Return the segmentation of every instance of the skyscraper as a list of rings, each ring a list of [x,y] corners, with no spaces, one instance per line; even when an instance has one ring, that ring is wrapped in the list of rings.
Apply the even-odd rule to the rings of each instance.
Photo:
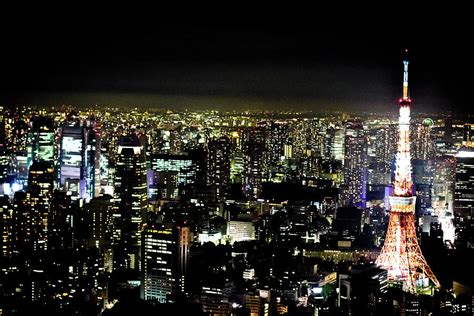
[[[48,226],[48,216],[51,204],[51,197],[53,192],[54,174],[52,163],[44,161],[34,161],[29,171],[27,197],[26,197],[28,208],[29,217],[27,226],[30,232],[30,242],[33,250],[47,250]]]
[[[114,230],[114,260],[116,268],[129,269],[135,269],[139,267],[139,261],[141,237],[141,225],[146,213],[147,207],[147,192],[145,151],[137,136],[124,136],[119,139],[119,143],[116,158],[116,164],[114,206],[114,216],[116,220]]]
[[[12,217],[13,213],[13,207],[8,196],[0,196],[0,257],[8,257],[12,255],[13,251],[13,239],[12,241],[13,233],[12,234],[13,227],[13,221]]]
[[[454,206],[455,212],[470,215],[474,214],[474,181],[472,181],[474,174],[474,150],[470,150],[466,148],[460,150],[456,156],[456,175],[454,197]]]
[[[361,122],[348,122],[346,128],[345,144],[344,167],[344,172],[345,192],[343,192],[344,199],[346,205],[353,205],[361,207],[365,207],[367,184],[367,147],[368,149],[367,136],[365,135]]]
[[[433,120],[429,118],[425,118],[420,125],[419,122],[413,126],[413,140],[414,138],[413,144],[414,144],[412,149],[413,159],[426,160],[434,158],[435,150],[435,146],[434,139],[432,133],[432,128],[434,124]]]
[[[231,143],[228,137],[224,136],[223,137],[209,141],[208,146],[207,168],[208,180],[208,184],[216,187],[216,194],[218,199],[225,198],[227,189],[230,179],[230,165]]]
[[[146,300],[155,300],[161,303],[165,303],[171,301],[171,296],[175,282],[175,278],[176,270],[173,270],[176,258],[176,242],[172,226],[168,225],[160,227],[154,225],[146,228],[143,232],[142,242],[143,246],[142,263],[142,298]]]
[[[55,154],[55,138],[54,123],[49,117],[39,116],[32,119],[30,123],[30,127],[28,132],[27,147],[27,167],[29,168],[32,164],[34,160],[38,160],[53,161]]]
[[[261,192],[263,178],[265,171],[264,160],[265,162],[265,140],[264,129],[260,127],[259,127],[245,131],[243,139],[244,168],[243,187],[243,193],[249,198],[255,199],[259,197]]]
[[[453,206],[454,212],[454,221],[456,229],[456,243],[460,246],[465,247],[474,244],[473,230],[474,198],[474,181],[472,180],[474,177],[474,150],[470,148],[463,148],[456,154],[456,172],[455,177],[454,200]]]
[[[87,202],[100,194],[100,160],[101,148],[100,132],[95,121],[89,121],[90,126],[86,128],[85,138],[85,157],[84,162],[85,164],[83,168],[84,169],[85,187],[85,198]]]
[[[50,211],[48,215],[48,250],[57,250],[74,249],[77,244],[76,241],[75,227],[78,223],[78,205],[77,201],[72,201],[70,195],[63,191],[55,190],[52,195]]]
[[[84,141],[84,131],[82,127],[76,126],[75,127],[63,126],[62,128],[60,150],[59,173],[59,185],[67,191],[74,191],[77,195],[84,196],[85,194],[85,182],[83,181],[84,153],[85,148]]]

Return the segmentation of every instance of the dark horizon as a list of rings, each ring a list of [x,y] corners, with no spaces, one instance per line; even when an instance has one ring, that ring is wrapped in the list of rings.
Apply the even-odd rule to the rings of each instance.
[[[271,25],[187,24],[157,24],[136,20],[123,24],[107,20],[102,21],[93,19],[93,23],[81,25],[66,22],[59,31],[56,24],[50,21],[35,28],[20,26],[13,32],[6,35],[7,50],[1,53],[5,81],[0,88],[0,101],[2,105],[130,105],[166,107],[186,107],[192,109],[285,109],[363,111],[374,110],[396,112],[398,99],[401,95],[402,67],[401,58],[403,47],[410,49],[410,93],[414,99],[413,112],[430,112],[443,111],[464,112],[470,105],[467,95],[471,83],[467,75],[472,65],[464,38],[468,30],[461,25],[413,24],[407,34],[400,28],[381,23],[379,28],[367,25],[344,25],[319,23],[298,25],[284,28]]]

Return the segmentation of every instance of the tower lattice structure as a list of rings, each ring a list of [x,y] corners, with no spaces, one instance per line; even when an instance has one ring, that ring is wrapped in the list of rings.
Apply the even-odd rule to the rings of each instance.
[[[391,211],[385,241],[382,249],[376,261],[377,266],[387,270],[389,281],[402,283],[405,291],[416,293],[417,289],[425,287],[428,279],[437,287],[441,287],[439,282],[426,261],[422,253],[416,236],[415,219],[415,210],[416,196],[413,196],[413,187],[410,150],[410,116],[411,100],[408,94],[408,60],[405,56],[403,63],[404,67],[403,88],[403,96],[399,101],[400,108],[399,123],[399,135],[393,195],[389,197]]]

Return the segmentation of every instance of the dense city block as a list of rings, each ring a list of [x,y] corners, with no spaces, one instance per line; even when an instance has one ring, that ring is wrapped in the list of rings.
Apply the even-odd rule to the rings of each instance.
[[[208,111],[107,107],[0,107],[0,315],[131,315],[138,310],[155,315],[231,315],[390,315],[395,312],[407,315],[471,314],[473,286],[474,136],[474,118],[446,113],[412,113],[409,123],[410,143],[406,155],[411,158],[412,180],[402,180],[397,159],[400,148],[399,112],[365,113],[290,111]],[[395,202],[414,201],[413,231],[407,230],[425,257],[420,269],[431,268],[433,277],[423,271],[423,277],[409,284],[392,282],[392,271],[377,260],[383,246],[388,247],[390,235],[389,221]],[[413,186],[414,197],[397,193],[401,180]]]

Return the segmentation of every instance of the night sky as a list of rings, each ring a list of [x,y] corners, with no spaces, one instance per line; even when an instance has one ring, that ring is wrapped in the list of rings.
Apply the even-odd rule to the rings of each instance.
[[[402,68],[401,53],[406,46],[410,51],[410,89],[415,111],[466,111],[472,104],[468,94],[472,88],[473,52],[470,43],[472,36],[467,20],[446,23],[438,18],[417,20],[410,16],[410,26],[405,28],[399,25],[397,16],[383,16],[375,20],[351,19],[324,19],[321,14],[311,19],[307,17],[298,22],[285,23],[281,18],[263,22],[234,19],[203,23],[159,23],[163,14],[139,16],[135,13],[116,15],[103,15],[103,11],[93,14],[84,10],[72,14],[27,16],[23,19],[5,17],[0,24],[2,34],[0,103],[4,105],[23,105],[27,104],[54,105],[68,104],[77,105],[141,105],[145,106],[232,109],[256,109],[361,110],[387,111],[395,108],[401,93]]]

